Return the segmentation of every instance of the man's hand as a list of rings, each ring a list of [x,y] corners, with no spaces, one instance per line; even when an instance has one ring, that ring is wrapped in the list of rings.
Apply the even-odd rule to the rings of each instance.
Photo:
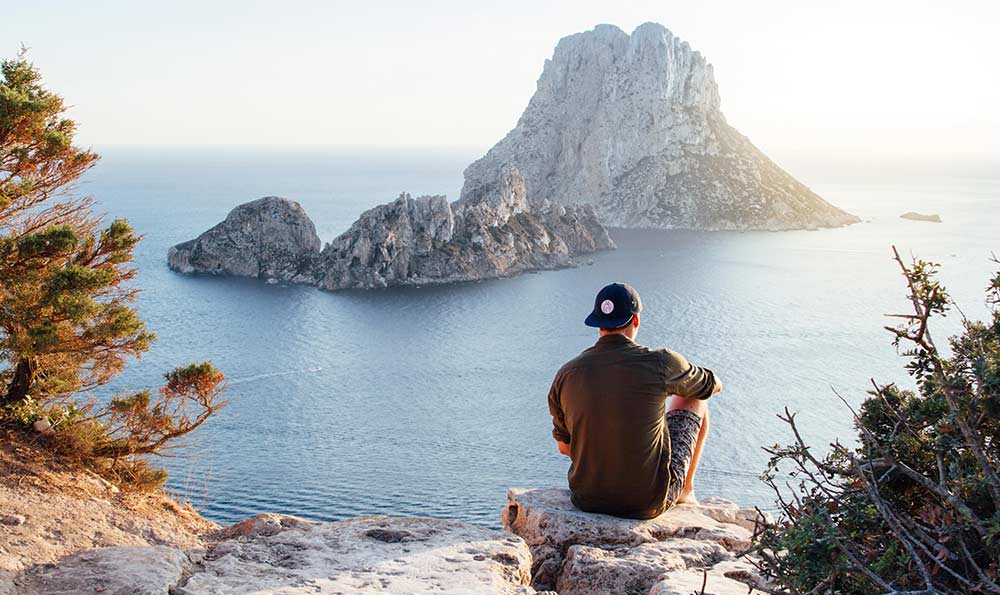
[[[570,445],[561,441],[557,440],[557,444],[559,452],[564,455],[568,457],[570,456]]]

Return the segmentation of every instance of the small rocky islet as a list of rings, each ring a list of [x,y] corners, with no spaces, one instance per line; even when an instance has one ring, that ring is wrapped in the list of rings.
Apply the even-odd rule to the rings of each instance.
[[[941,217],[937,214],[924,214],[910,211],[900,215],[900,218],[909,220],[926,222],[941,223],[942,221]]]
[[[711,64],[661,25],[646,22],[630,35],[609,24],[562,39],[544,68],[535,93],[514,129],[467,169],[459,201],[451,203],[443,196],[412,197],[405,193],[396,200],[364,212],[349,230],[323,247],[308,216],[297,202],[272,196],[237,206],[224,221],[194,239],[170,248],[168,266],[178,272],[251,277],[277,282],[310,284],[329,290],[434,284],[507,277],[521,272],[574,266],[579,256],[615,248],[606,227],[723,230],[782,230],[836,227],[858,222],[858,218],[831,205],[779,167],[724,120]]]
[[[281,197],[267,197],[235,207],[225,220],[193,240],[172,247],[167,255],[170,269],[186,273],[254,277],[267,280],[315,285],[326,290],[379,288],[406,285],[423,285],[496,278],[527,271],[572,266],[576,256],[614,248],[614,244],[590,205],[562,205],[544,201],[528,204],[524,183],[516,167],[501,167],[495,182],[474,195],[450,204],[444,196],[411,197],[404,193],[396,200],[363,213],[350,229],[322,248],[313,223],[298,203]]]

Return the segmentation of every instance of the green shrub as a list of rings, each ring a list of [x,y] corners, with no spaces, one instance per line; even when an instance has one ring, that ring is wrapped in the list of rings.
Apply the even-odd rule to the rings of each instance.
[[[936,278],[937,265],[917,260],[907,264],[893,251],[905,277],[913,312],[894,316],[903,322],[897,327],[886,327],[907,359],[906,369],[916,382],[917,392],[877,383],[854,416],[859,445],[849,448],[836,442],[823,458],[816,457],[800,435],[792,413],[783,414],[795,437],[794,444],[769,448],[772,458],[763,479],[775,489],[781,511],[779,522],[756,533],[753,551],[759,556],[759,566],[775,593],[911,593],[915,594],[1000,593],[1000,386],[1000,272],[988,284],[986,298],[992,317],[985,322],[962,319],[963,332],[950,340],[950,355],[943,354],[932,339],[930,322],[951,310],[954,304]],[[790,468],[795,481],[791,490],[778,485],[779,473]]]
[[[143,486],[162,484],[165,474],[148,466],[142,455],[161,455],[225,404],[219,399],[224,378],[208,361],[172,370],[163,389],[118,396],[102,407],[78,395],[107,384],[124,366],[129,357],[141,357],[155,338],[132,306],[138,291],[131,283],[137,271],[129,266],[139,238],[125,220],[117,219],[103,229],[101,220],[90,212],[91,198],[72,198],[73,185],[100,157],[73,145],[76,124],[63,116],[66,110],[62,98],[45,88],[39,71],[25,59],[23,50],[17,58],[0,63],[0,322],[0,355],[7,363],[0,371],[0,424],[21,428],[9,436],[25,435],[37,421],[49,424],[41,436],[54,452]]]

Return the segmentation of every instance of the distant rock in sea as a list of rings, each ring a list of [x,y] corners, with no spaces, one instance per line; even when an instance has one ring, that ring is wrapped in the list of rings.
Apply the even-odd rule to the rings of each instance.
[[[613,243],[590,205],[566,206],[544,202],[528,205],[523,180],[516,168],[506,166],[491,183],[480,186],[477,193],[450,205],[444,196],[428,196],[415,199],[404,193],[395,201],[366,211],[351,228],[324,248],[319,261],[320,286],[326,289],[373,288],[400,285],[421,285],[502,277],[525,271],[558,268],[572,265],[574,256],[615,248]]]
[[[910,211],[900,215],[900,218],[917,221],[932,222],[941,223],[942,221],[938,214],[922,214]]]
[[[319,255],[321,243],[313,223],[298,203],[285,198],[270,196],[240,205],[233,209],[225,220],[203,233],[195,239],[172,247],[168,252],[168,263],[171,269],[185,273],[199,273],[215,275],[250,277],[296,283],[312,283],[315,260]]]
[[[435,284],[496,278],[533,270],[561,268],[576,265],[574,257],[616,247],[590,205],[567,206],[546,201],[527,202],[523,178],[514,166],[500,166],[492,182],[451,205],[444,196],[411,197],[404,193],[397,200],[366,211],[350,228],[320,251],[313,224],[298,203],[272,196],[239,206],[224,221],[195,239],[169,249],[169,267],[179,272],[242,276],[316,285],[329,290]]]
[[[500,164],[511,163],[523,173],[529,201],[548,200],[563,204],[593,203],[602,222],[610,226],[642,228],[747,229],[780,230],[838,226],[858,222],[858,218],[831,205],[779,167],[725,121],[711,64],[660,24],[646,23],[630,34],[608,24],[562,39],[546,63],[534,94],[516,126],[483,157],[466,168],[462,199],[475,195],[491,182]]]

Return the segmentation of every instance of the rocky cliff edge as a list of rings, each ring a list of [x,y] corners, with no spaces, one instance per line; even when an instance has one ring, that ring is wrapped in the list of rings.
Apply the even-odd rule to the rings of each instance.
[[[638,521],[580,512],[571,506],[567,489],[511,489],[501,517],[506,531],[477,527],[465,523],[422,518],[363,517],[321,524],[285,515],[263,514],[223,529],[196,536],[191,543],[148,543],[98,547],[42,559],[0,579],[0,592],[27,595],[59,593],[130,593],[173,595],[276,594],[373,594],[530,595],[538,593],[565,595],[686,595],[702,591],[719,595],[745,595],[758,580],[752,565],[738,556],[748,544],[758,513],[721,499],[708,499],[698,506],[679,506],[652,520]],[[64,532],[95,533],[94,526],[75,524],[64,527]],[[37,515],[28,512],[22,526],[29,530],[39,530]],[[10,539],[0,525],[0,544],[8,548]],[[93,504],[83,499],[69,508],[87,509]]]

